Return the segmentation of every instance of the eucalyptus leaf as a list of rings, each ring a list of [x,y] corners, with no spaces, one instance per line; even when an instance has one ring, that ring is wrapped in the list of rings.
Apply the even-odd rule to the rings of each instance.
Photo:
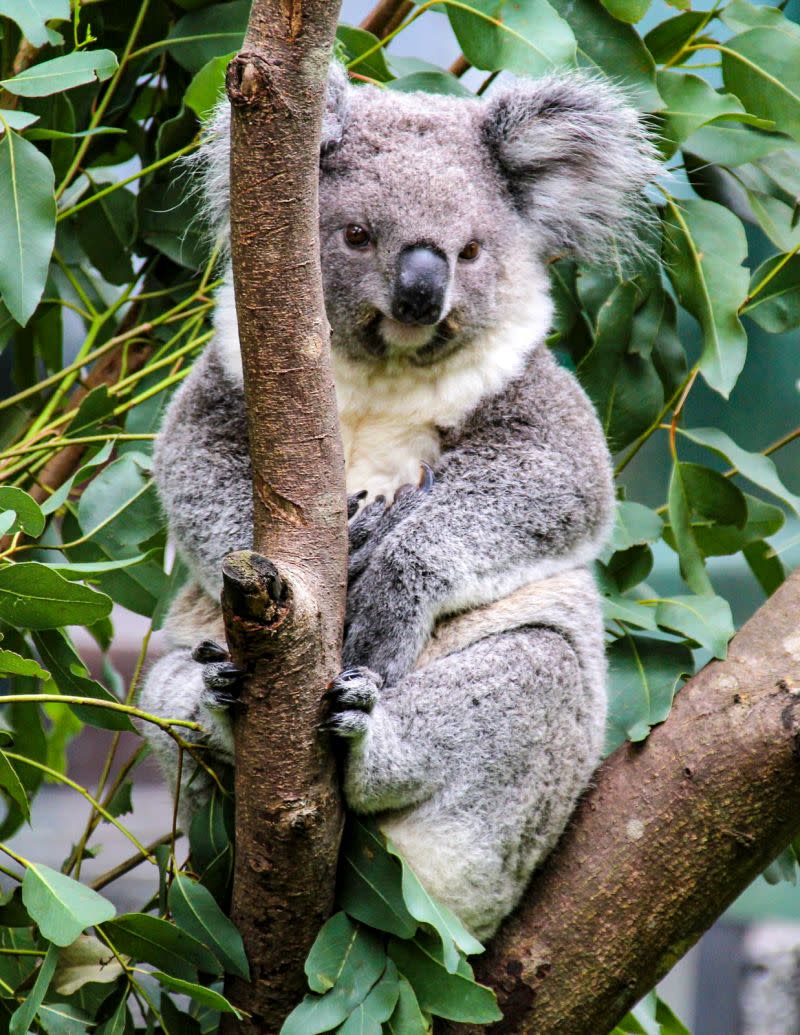
[[[730,607],[727,601],[718,596],[705,595],[680,596],[659,600],[656,609],[656,621],[660,627],[679,634],[710,650],[715,657],[723,659],[727,656],[727,644],[735,632]]]
[[[609,675],[609,709],[607,722],[606,753],[610,752],[627,739],[635,742],[645,740],[653,726],[664,721],[669,714],[675,693],[683,677],[692,674],[694,667],[690,650],[684,645],[634,634],[626,634],[613,642],[608,649]]]
[[[30,863],[25,872],[22,885],[23,901],[31,917],[38,926],[43,936],[58,946],[69,946],[88,927],[110,920],[116,914],[116,909],[110,901],[86,886],[59,872],[39,863]]]
[[[67,580],[47,566],[36,562],[20,562],[0,569],[0,618],[13,626],[32,629],[46,629],[69,624],[91,624],[107,616],[111,612],[112,602],[106,595]]]
[[[69,0],[0,0],[0,16],[5,16],[16,22],[25,38],[35,47],[41,47],[51,41],[47,29],[47,22],[68,20],[70,16]]]
[[[336,1031],[341,1035],[382,1035],[382,1026],[392,1015],[399,999],[400,991],[397,969],[392,960],[387,960],[385,972],[363,1001],[353,1010],[345,1023]]]
[[[625,550],[635,545],[653,542],[659,539],[662,533],[664,524],[663,519],[652,509],[634,501],[622,500],[617,502],[611,544],[614,550]]]
[[[197,1002],[216,1011],[233,1014],[241,1020],[243,1014],[224,996],[215,990],[199,984],[174,977],[156,969],[152,975],[161,985],[177,993],[187,996]]]
[[[19,96],[40,97],[67,90],[94,82],[102,82],[111,77],[117,68],[117,57],[109,50],[80,50],[33,65],[9,79],[0,80],[0,87]]]
[[[208,118],[219,102],[224,92],[226,69],[235,52],[212,58],[195,74],[184,95],[184,104],[195,112],[203,122]]]
[[[746,545],[743,551],[745,559],[749,567],[766,596],[770,596],[783,582],[785,578],[785,574],[782,562],[770,545],[762,540]]]
[[[187,14],[178,21],[169,32],[165,42],[169,54],[183,67],[193,73],[199,72],[211,59],[238,51],[243,41],[250,7],[249,0],[234,0],[230,3],[212,4]]]
[[[463,97],[469,97],[474,96],[458,78],[448,72],[440,71],[424,71],[407,75],[393,80],[387,84],[388,89],[404,92],[421,92]]]
[[[170,911],[179,927],[210,948],[226,971],[245,980],[250,980],[250,972],[241,936],[230,920],[222,911],[209,891],[202,885],[182,874],[175,874],[169,889],[168,900]]]
[[[386,1035],[429,1035],[432,1029],[430,1020],[423,1015],[413,989],[408,981],[401,974],[398,979],[399,989],[398,1001],[393,1013],[385,1025]]]
[[[21,325],[27,324],[42,297],[55,238],[56,205],[54,198],[54,174],[50,162],[35,146],[13,130],[0,136],[0,297],[9,314]]]
[[[749,112],[760,117],[774,121],[783,131],[800,141],[800,34],[790,34],[777,28],[755,28],[734,37],[722,47],[722,72],[725,86],[743,102]]]
[[[350,815],[348,819],[342,845],[338,903],[350,916],[380,930],[405,938],[412,937],[418,925],[404,901],[402,883],[402,869],[398,860],[389,854],[384,837],[372,825],[357,817]],[[312,990],[325,991],[312,985]]]
[[[48,947],[32,988],[10,1019],[8,1027],[9,1035],[27,1035],[47,992],[55,970],[58,958],[58,948],[54,943]]]
[[[419,934],[412,940],[390,939],[388,953],[400,972],[410,982],[421,1008],[427,1012],[449,1020],[478,1024],[488,1024],[503,1018],[494,994],[488,987],[476,983],[469,967],[463,963],[454,974],[445,967],[440,944],[432,937]]]
[[[26,820],[30,822],[30,807],[25,790],[15,769],[5,753],[0,748],[0,785],[15,803]]]
[[[698,199],[669,204],[665,218],[664,260],[669,275],[681,303],[700,323],[703,333],[703,348],[699,366],[707,383],[727,398],[738,378],[745,361],[747,337],[737,314],[747,298],[749,279],[747,270],[742,266],[747,254],[747,242],[742,224],[732,212],[713,202]]]
[[[116,949],[136,960],[151,963],[157,968],[183,981],[195,982],[198,969],[211,974],[218,974],[222,969],[210,949],[185,932],[161,918],[140,913],[128,913],[102,924],[102,931]]]
[[[1,486],[0,491],[0,510],[13,510],[16,515],[16,520],[12,525],[10,531],[20,530],[34,537],[40,536],[45,526],[45,518],[38,503],[25,490],[12,486]]]

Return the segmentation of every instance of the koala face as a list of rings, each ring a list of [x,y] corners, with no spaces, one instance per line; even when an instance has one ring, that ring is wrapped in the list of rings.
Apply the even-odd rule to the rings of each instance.
[[[633,230],[636,198],[657,169],[637,116],[614,87],[573,74],[519,84],[485,101],[339,84],[329,92],[320,174],[320,238],[326,305],[334,347],[357,359],[395,360],[428,367],[493,330],[547,304],[545,266],[549,257],[567,253],[608,260],[612,238],[624,240]]]
[[[324,157],[320,181],[321,252],[327,311],[335,346],[353,356],[402,358],[415,365],[431,365],[506,320],[525,303],[526,288],[536,280],[534,267],[541,261],[526,222],[509,200],[500,174],[482,138],[483,105],[446,97],[384,93],[374,88],[354,89],[341,143]]]

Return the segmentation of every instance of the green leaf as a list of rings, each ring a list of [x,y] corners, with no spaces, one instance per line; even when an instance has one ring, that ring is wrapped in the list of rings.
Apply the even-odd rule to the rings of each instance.
[[[233,1014],[239,1019],[243,1018],[241,1012],[234,1006],[220,993],[210,988],[188,981],[176,978],[159,970],[155,970],[152,975],[163,986],[177,993],[187,996],[204,1006],[216,1011]]]
[[[454,974],[445,967],[440,944],[431,937],[419,933],[413,941],[390,939],[388,954],[411,985],[421,1008],[427,1012],[451,1020],[469,1023],[486,1024],[502,1019],[495,995],[491,989],[475,982],[469,967],[464,960]]]
[[[28,493],[21,489],[11,486],[2,486],[0,490],[0,510],[13,510],[16,515],[16,520],[12,525],[10,531],[15,532],[21,530],[34,537],[38,537],[43,532],[45,525],[45,518],[38,504]]]
[[[462,51],[467,60],[477,68],[489,71],[502,69],[520,74],[537,76],[553,70],[555,66],[574,63],[576,53],[575,40],[569,24],[546,0],[520,0],[514,3],[509,0],[470,0],[468,7],[500,22],[503,26],[496,26],[486,19],[459,8],[447,6],[447,15]]]
[[[117,1005],[112,1014],[105,1022],[95,1029],[94,1035],[127,1035],[134,1030],[127,1004],[127,996],[123,996]]]
[[[780,334],[800,327],[800,256],[796,255],[788,259],[785,255],[775,255],[766,260],[753,272],[750,288],[751,293],[779,264],[781,268],[744,308],[742,312],[751,318],[769,333]]]
[[[682,435],[690,440],[711,450],[724,458],[737,469],[742,476],[761,488],[774,495],[800,515],[800,497],[790,491],[783,483],[771,458],[762,454],[745,450],[737,445],[729,435],[716,428],[697,428],[693,429],[680,429]]]
[[[73,218],[78,240],[92,264],[109,284],[126,284],[133,279],[133,268],[131,260],[131,248],[136,236],[136,200],[134,194],[123,188],[116,188]],[[98,193],[96,188],[85,196],[89,198]]]
[[[347,1018],[354,1008],[362,1002],[385,970],[386,956],[382,941],[375,933],[359,925],[352,941],[346,948],[346,955],[339,970],[335,986],[322,996],[308,995],[291,1013],[282,1026],[280,1035],[314,1035],[335,1028]]]
[[[631,281],[617,283],[597,311],[594,344],[578,365],[577,374],[595,406],[612,450],[618,450],[630,443],[649,426],[659,413],[664,401],[663,387],[652,359],[631,349],[634,312],[641,299],[639,286]]]
[[[59,946],[66,946],[75,941],[85,928],[110,920],[117,912],[112,903],[91,889],[64,875],[42,864],[32,862],[26,870],[22,885],[23,901],[31,917],[39,927],[43,936]]]
[[[11,316],[20,324],[26,324],[41,299],[47,277],[55,236],[56,207],[54,197],[54,174],[50,162],[35,146],[14,132],[5,132],[0,139],[0,295]]]
[[[404,92],[421,92],[462,97],[470,97],[474,96],[459,79],[445,71],[424,71],[410,74],[393,80],[387,84],[388,89]]]
[[[133,784],[131,780],[126,780],[116,790],[106,806],[106,811],[112,816],[116,818],[122,815],[132,814],[133,810],[132,794]]]
[[[800,37],[774,28],[756,28],[743,33],[728,41],[722,49],[722,73],[725,86],[740,99],[751,113],[774,122],[784,132],[788,133],[796,139],[800,139]]]
[[[800,27],[784,15],[777,7],[757,5],[751,3],[746,0],[732,0],[719,11],[719,17],[727,27],[738,33],[742,33],[754,28],[774,28],[794,36],[800,36]]]
[[[91,472],[92,468],[105,464],[109,458],[114,447],[114,441],[110,440],[103,445],[94,456],[87,461],[69,478],[41,505],[42,513],[49,515],[59,509],[66,500],[74,485],[80,483]]]
[[[703,596],[678,596],[659,600],[656,609],[656,619],[659,626],[680,635],[710,650],[715,657],[723,660],[727,655],[727,645],[735,631],[730,606],[726,600],[717,596],[701,595]]]
[[[662,134],[674,150],[703,125],[715,119],[735,119],[739,121],[754,121],[754,117],[746,114],[743,105],[733,94],[719,93],[699,76],[671,70],[665,70],[658,73],[657,80],[658,89],[666,104],[666,109],[659,113],[665,120],[662,130]],[[763,128],[771,128],[773,124],[768,122]]]
[[[23,130],[32,125],[39,120],[40,116],[27,112],[0,108],[0,137],[5,131],[5,124],[8,124],[11,128],[18,131]]]
[[[38,1021],[47,1035],[86,1035],[90,1028],[94,1028],[92,1017],[86,1012],[71,1004],[60,1002],[55,1002],[42,1005],[39,1010]]]
[[[195,74],[213,58],[238,51],[243,41],[250,8],[249,0],[235,0],[230,3],[213,4],[185,15],[171,29],[165,41],[169,54],[184,68]]]
[[[634,24],[641,20],[649,9],[651,0],[602,0],[604,7],[619,21],[630,24]]]
[[[66,625],[91,624],[107,616],[111,612],[112,603],[110,598],[87,587],[70,582],[45,565],[35,562],[21,562],[0,569],[0,619],[20,628],[43,629]]]
[[[139,546],[161,531],[164,523],[155,487],[149,472],[150,459],[139,452],[128,452],[109,465],[93,479],[82,495],[78,509],[78,520],[83,533],[110,550],[114,559],[139,552]]]
[[[779,508],[771,505],[755,497],[745,494],[745,499],[747,506],[747,519],[743,527],[711,523],[701,518],[692,521],[692,532],[704,557],[733,555],[740,552],[749,544],[775,534],[785,523],[785,513]],[[670,528],[665,528],[664,540],[675,550],[675,541]]]
[[[737,314],[747,295],[749,282],[748,271],[742,266],[747,254],[747,241],[741,222],[732,212],[713,202],[697,199],[679,202],[669,202],[665,219],[664,263],[680,302],[699,322],[703,331],[703,345],[700,368],[708,384],[727,398],[743,367],[746,354],[747,337]]]
[[[336,39],[343,48],[345,57],[348,67],[353,67],[357,73],[382,83],[389,82],[394,77],[386,62],[386,56],[381,48],[363,60],[359,60],[361,55],[370,50],[380,42],[377,36],[365,30],[347,25],[341,24],[337,28]]]
[[[184,104],[198,115],[201,121],[205,121],[219,102],[223,94],[227,67],[235,52],[210,59],[196,74],[185,91],[184,98]]]
[[[606,625],[612,627],[613,631],[618,631],[613,628],[615,622],[623,622],[634,627],[654,631],[657,627],[652,607],[639,601],[613,593],[603,595],[602,601],[604,618]]]
[[[44,679],[50,678],[50,673],[43,669],[35,659],[22,656],[10,650],[0,649],[0,676],[15,675]]]
[[[770,596],[782,583],[785,578],[785,574],[782,562],[770,545],[762,540],[746,545],[743,551],[746,561],[766,596]]]
[[[26,820],[30,822],[30,806],[23,786],[12,764],[3,751],[0,749],[0,785],[17,805]]]
[[[306,961],[305,968],[309,987],[313,992],[324,993],[334,987],[347,963],[360,929],[344,912],[336,912],[321,928],[313,944]]]
[[[785,148],[790,142],[787,138],[772,134],[766,134],[744,126],[738,126],[732,123],[724,122],[707,124],[692,134],[683,144],[683,151],[692,154],[706,162],[734,167],[757,160]]]
[[[104,686],[90,677],[88,670],[75,649],[67,633],[62,629],[36,631],[33,635],[35,645],[43,661],[48,667],[56,687],[47,688],[52,692],[53,688],[64,695],[85,697],[117,704],[117,698]],[[119,731],[133,732],[133,727],[128,716],[123,712],[87,705],[69,704],[69,708],[81,721],[97,728]]]
[[[0,80],[1,87],[18,96],[40,97],[68,90],[97,81],[102,82],[111,77],[117,68],[117,57],[109,50],[81,50],[34,65],[10,79]]]
[[[707,521],[725,525],[734,525],[738,528],[743,528],[747,520],[747,505],[741,490],[728,479],[718,472],[702,465],[683,462],[681,466],[681,475],[692,513]]]
[[[687,11],[662,22],[644,36],[644,41],[652,56],[659,63],[666,63],[679,54],[685,45],[690,42],[709,16],[707,12],[701,11]]]
[[[625,550],[635,545],[653,542],[660,538],[663,530],[663,520],[655,511],[637,502],[624,500],[619,500],[616,507],[614,528],[612,534],[611,544],[614,550]]]
[[[605,564],[598,563],[598,570],[606,583],[608,591],[623,593],[631,589],[648,577],[653,565],[653,555],[649,546],[640,544],[621,551],[616,551]]]
[[[56,946],[51,944],[48,948],[38,972],[32,989],[23,1002],[16,1010],[10,1020],[8,1028],[9,1035],[27,1035],[30,1029],[37,1012],[46,994],[55,971],[58,958],[58,950]]]
[[[398,979],[399,985],[399,997],[394,1012],[386,1023],[386,1029],[387,1035],[430,1035],[431,1029],[430,1021],[425,1018],[422,1013],[412,987],[401,974]]]
[[[409,912],[403,898],[401,864],[388,853],[383,835],[363,820],[351,815],[348,819],[342,846],[338,900],[339,905],[353,918],[379,930],[395,934],[402,938],[412,937],[418,925]]]
[[[16,22],[25,38],[35,47],[39,48],[51,41],[46,23],[51,20],[67,20],[70,16],[69,0],[0,0],[0,16],[5,16]]]
[[[482,953],[484,949],[482,945],[465,927],[450,909],[430,896],[398,849],[386,838],[387,851],[399,859],[403,870],[402,883],[403,898],[410,914],[421,923],[427,924],[435,930],[441,941],[444,964],[449,973],[456,973],[459,961],[459,949],[466,955]]]
[[[115,948],[135,960],[148,962],[157,968],[186,981],[196,980],[198,968],[206,973],[215,974],[220,972],[220,965],[209,949],[194,938],[174,925],[160,918],[140,913],[127,913],[102,925],[103,932]]]
[[[596,0],[553,0],[553,6],[568,23],[574,33],[578,46],[577,59],[579,65],[602,73],[623,84],[636,104],[644,111],[655,111],[664,106],[655,83],[656,70],[652,57],[638,34],[633,28],[618,21]]]
[[[341,1035],[381,1035],[383,1023],[389,1020],[399,999],[400,989],[396,967],[392,961],[388,959],[384,974],[362,1002],[354,1009],[345,1023],[336,1031]]]
[[[168,894],[169,907],[177,925],[182,929],[210,948],[226,971],[246,980],[250,979],[249,967],[240,934],[229,918],[222,911],[211,894],[205,887],[182,874],[177,874],[174,878]]]
[[[610,752],[626,739],[636,742],[646,739],[652,726],[664,721],[670,712],[674,695],[683,676],[694,672],[690,649],[681,644],[631,634],[627,634],[613,642],[608,649],[609,675],[609,709],[607,723],[606,752]]]

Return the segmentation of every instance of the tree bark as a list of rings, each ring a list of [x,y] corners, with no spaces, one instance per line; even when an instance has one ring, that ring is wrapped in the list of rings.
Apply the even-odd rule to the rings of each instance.
[[[342,814],[331,748],[319,734],[322,691],[338,670],[346,585],[346,494],[319,261],[317,189],[320,135],[328,64],[340,5],[329,0],[254,0],[243,48],[228,68],[227,87],[232,106],[231,193],[232,256],[253,472],[255,553],[234,554],[225,561],[223,603],[231,654],[250,673],[236,725],[236,855],[232,915],[243,936],[252,971],[252,983],[234,981],[230,994],[251,1016],[247,1021],[227,1024],[226,1031],[274,1034],[304,993],[303,964],[313,939],[332,908]]]
[[[504,1018],[489,1031],[524,1035],[604,1035],[668,970],[800,830],[800,571],[793,574],[732,640],[727,660],[710,663],[679,692],[671,716],[641,745],[625,744],[606,761],[558,847],[534,879],[519,910],[505,924],[475,968],[478,978],[496,989]],[[486,1029],[458,1026],[460,1035]]]

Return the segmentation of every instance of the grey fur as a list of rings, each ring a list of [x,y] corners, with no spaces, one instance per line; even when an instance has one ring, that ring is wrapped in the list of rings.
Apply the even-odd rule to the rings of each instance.
[[[614,89],[579,77],[556,77],[515,86],[487,102],[347,87],[334,75],[320,183],[320,225],[323,273],[351,492],[383,484],[391,491],[425,460],[434,468],[433,486],[403,488],[392,503],[372,502],[353,518],[344,662],[354,669],[333,686],[328,729],[349,743],[344,790],[351,809],[375,814],[434,894],[444,899],[480,937],[488,937],[519,899],[532,870],[554,846],[600,755],[605,719],[603,636],[597,593],[585,566],[601,551],[614,508],[610,463],[602,431],[583,391],[542,345],[551,314],[544,263],[555,248],[602,254],[613,232],[628,236],[640,189],[655,167],[639,122]],[[222,556],[251,543],[250,467],[231,283],[219,295],[216,338],[175,397],[156,446],[156,476],[173,537],[206,594],[218,595]],[[199,590],[190,590],[171,615],[176,651],[154,668],[142,693],[142,706],[166,715],[195,717],[210,724],[211,755],[231,761],[230,728],[214,701],[215,668],[192,661],[187,649],[202,638],[219,639],[219,614]],[[435,328],[403,328],[388,318],[399,253],[421,243],[448,257],[449,281],[445,316]],[[221,199],[228,147],[221,137],[207,146],[208,180]],[[364,250],[347,249],[342,229],[351,222],[368,227],[373,239]],[[151,737],[173,783],[175,764],[171,741]],[[461,261],[458,254],[471,239],[483,245],[476,262]],[[205,788],[202,773],[192,784],[187,816]],[[375,484],[356,484],[372,463]]]

